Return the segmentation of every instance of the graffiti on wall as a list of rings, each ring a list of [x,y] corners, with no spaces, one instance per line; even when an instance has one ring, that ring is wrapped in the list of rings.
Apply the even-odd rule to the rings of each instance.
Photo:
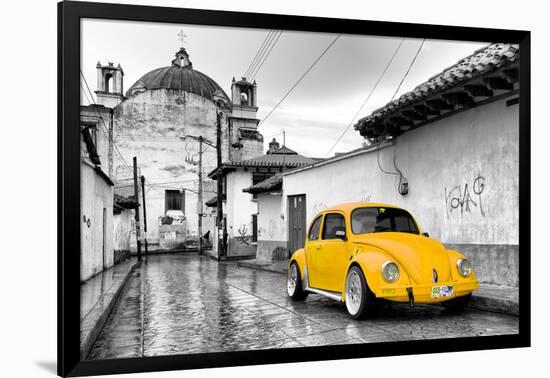
[[[325,203],[321,202],[317,202],[319,203],[315,203],[313,207],[313,214],[316,214],[328,208],[328,207]]]
[[[238,229],[237,231],[239,236],[236,238],[241,244],[250,245],[249,241],[251,238],[251,237],[248,232],[248,228],[246,224],[242,224]]]
[[[360,199],[360,202],[371,202],[371,196],[372,198],[371,194],[363,194]]]
[[[455,212],[460,211],[461,215],[465,213],[470,214],[477,209],[484,218],[485,214],[483,206],[482,196],[485,190],[485,182],[486,180],[484,176],[478,174],[473,181],[457,185],[449,189],[445,186],[445,202],[447,218],[448,218]]]

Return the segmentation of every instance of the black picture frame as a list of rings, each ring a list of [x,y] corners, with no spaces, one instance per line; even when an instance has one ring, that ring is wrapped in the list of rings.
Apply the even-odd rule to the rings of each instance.
[[[301,361],[332,360],[354,358],[508,348],[529,347],[531,330],[530,293],[530,97],[530,31],[524,31],[372,21],[281,15],[98,3],[65,1],[58,4],[58,375],[63,376],[75,376],[143,372],[296,362]],[[80,23],[82,18],[193,24],[252,28],[402,37],[479,41],[500,41],[520,44],[520,91],[519,111],[520,119],[519,160],[520,166],[519,189],[519,240],[521,252],[519,256],[519,279],[521,283],[519,290],[519,334],[513,335],[474,337],[434,340],[388,342],[380,343],[300,348],[299,355],[292,349],[263,350],[89,361],[81,361],[79,354],[79,263],[79,210],[80,206],[79,131],[74,125],[79,123]]]

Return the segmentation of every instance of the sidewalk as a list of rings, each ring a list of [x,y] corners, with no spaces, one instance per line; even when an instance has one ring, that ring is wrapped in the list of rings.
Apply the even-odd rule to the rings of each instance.
[[[519,288],[504,287],[486,284],[481,284],[479,289],[474,292],[469,307],[489,311],[512,315],[519,315]],[[275,261],[271,262],[255,259],[252,260],[240,261],[236,264],[241,267],[272,272],[286,275],[288,265],[288,261]]]
[[[80,286],[80,358],[84,360],[87,356],[91,347],[102,329],[123,288],[131,273],[137,264],[137,260],[135,257],[120,263],[93,277]]]

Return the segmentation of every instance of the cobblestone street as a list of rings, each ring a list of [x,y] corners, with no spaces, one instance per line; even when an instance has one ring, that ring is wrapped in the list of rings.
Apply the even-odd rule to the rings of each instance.
[[[442,338],[518,333],[518,318],[470,309],[460,314],[452,314],[437,306],[417,305],[412,312],[407,305],[396,304],[388,305],[375,320],[353,321],[348,315],[344,305],[313,294],[304,302],[291,302],[286,294],[285,277],[280,274],[237,267],[236,263],[221,263],[193,254],[175,254],[148,257],[133,273],[107,323],[90,352],[89,359],[115,358],[260,349],[378,342],[400,340]]]

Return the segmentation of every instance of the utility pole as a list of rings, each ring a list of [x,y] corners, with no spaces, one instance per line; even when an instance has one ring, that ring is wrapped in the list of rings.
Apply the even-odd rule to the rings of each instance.
[[[283,149],[283,166],[282,170],[283,174],[285,173],[286,169],[286,157],[285,153],[286,149]],[[282,133],[283,135],[283,148],[285,148],[286,142],[286,136],[284,128]]]
[[[137,157],[133,156],[133,168],[134,190],[134,197],[137,203],[138,201],[138,206],[135,210],[136,235],[137,245],[137,253],[138,261],[141,261],[141,239],[140,230],[139,207],[139,193],[138,186],[137,163]]]
[[[222,222],[223,224],[223,208],[222,203],[223,197],[222,166],[222,154],[221,131],[221,118],[222,114],[221,111],[217,110],[216,129],[216,141],[217,163],[217,218],[216,222],[218,227],[218,233],[217,237],[218,245],[218,257],[225,255],[223,239],[223,234],[224,232]]]
[[[144,226],[144,235],[145,255],[149,254],[148,253],[148,249],[147,230],[147,224],[146,209],[145,188],[145,178],[142,174],[141,178],[142,198],[143,206]]]
[[[203,199],[202,166],[203,143],[203,139],[202,134],[199,138],[199,170],[198,174],[199,178],[198,191],[198,200],[199,204],[198,219],[198,242],[199,256],[203,251],[202,235],[203,235],[202,229],[203,207]]]

